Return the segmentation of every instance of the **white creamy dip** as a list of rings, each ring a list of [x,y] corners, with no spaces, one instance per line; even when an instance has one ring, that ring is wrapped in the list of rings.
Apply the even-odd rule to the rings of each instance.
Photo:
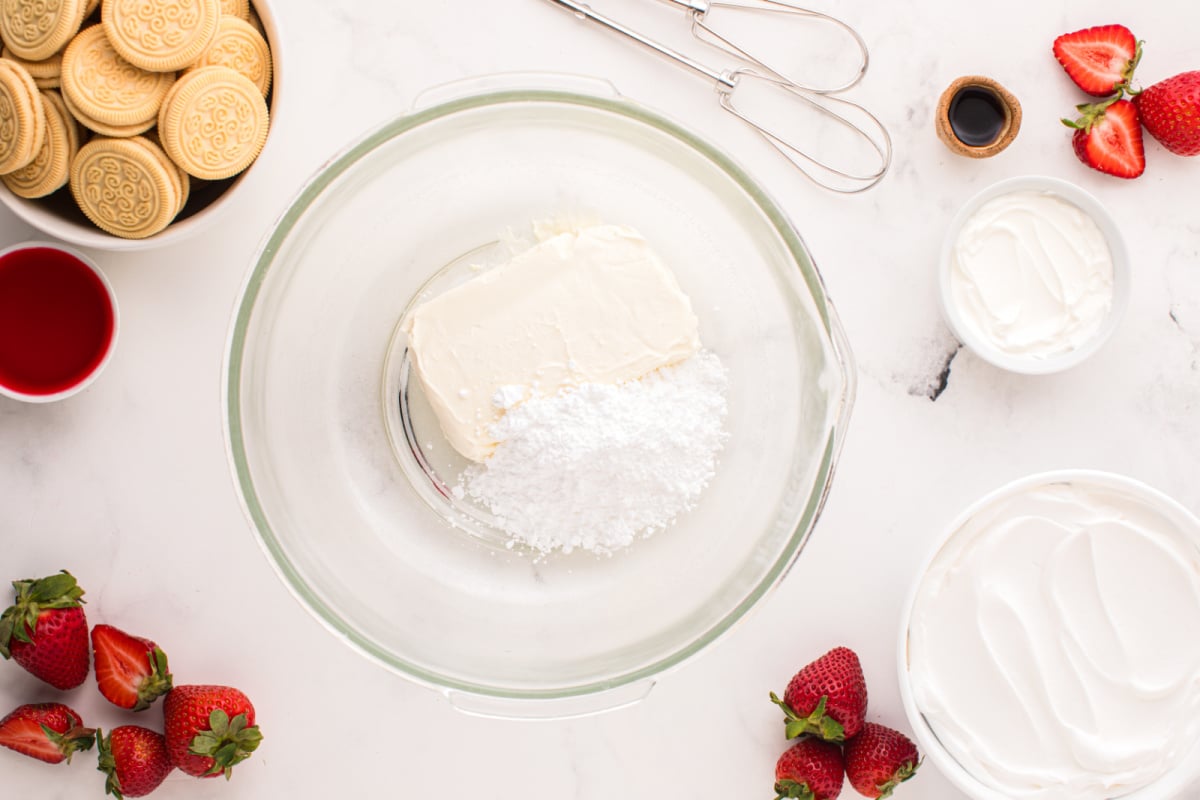
[[[978,336],[1004,353],[1044,359],[1072,351],[1095,336],[1112,308],[1114,271],[1112,256],[1106,238],[1093,219],[1075,205],[1048,191],[1014,191],[986,202],[964,223],[953,246],[950,277],[952,298],[964,323]]]
[[[587,384],[621,384],[687,358],[699,350],[698,320],[675,277],[640,234],[631,228],[615,225],[597,225],[555,234],[502,264],[416,307],[404,323],[415,370],[449,443],[469,460],[484,461],[497,446],[492,428],[508,408],[531,396],[553,396],[562,389]]]
[[[914,701],[947,751],[971,774],[1006,797],[1046,800],[1107,800],[1147,786],[1194,758],[1200,731],[1200,536],[1187,516],[1153,505],[1134,492],[1084,480],[1036,485],[995,499],[955,531],[933,562],[918,588],[908,632],[909,673]]]

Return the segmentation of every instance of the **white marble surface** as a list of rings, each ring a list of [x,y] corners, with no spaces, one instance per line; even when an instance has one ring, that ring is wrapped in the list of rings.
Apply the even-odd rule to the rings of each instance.
[[[882,185],[860,197],[833,197],[809,186],[717,107],[704,83],[576,21],[541,0],[422,2],[414,0],[277,0],[286,73],[273,142],[218,231],[168,249],[134,254],[94,254],[119,294],[123,328],[116,357],[96,385],[64,403],[35,407],[0,398],[0,574],[5,580],[70,568],[88,589],[89,615],[156,638],[168,648],[179,681],[235,683],[252,695],[267,740],[229,784],[172,775],[157,798],[444,797],[463,790],[504,798],[766,797],[783,741],[778,711],[766,700],[800,665],[836,643],[860,652],[871,689],[870,719],[907,729],[897,694],[894,659],[898,608],[931,542],[957,510],[985,491],[1025,473],[1063,467],[1105,468],[1143,479],[1200,512],[1200,221],[1195,200],[1200,159],[1181,160],[1148,141],[1145,177],[1129,183],[1091,173],[1075,160],[1059,118],[1081,99],[1048,53],[1055,34],[1089,25],[1121,20],[1149,43],[1140,74],[1146,83],[1200,65],[1193,33],[1200,25],[1200,5],[1183,2],[1016,2],[982,11],[975,4],[935,0],[816,7],[839,11],[861,30],[872,51],[872,69],[854,96],[875,109],[895,136],[896,164]],[[563,71],[607,77],[624,93],[696,129],[744,163],[792,215],[824,274],[859,361],[859,390],[847,445],[825,514],[799,563],[776,591],[732,633],[660,681],[643,703],[598,717],[537,724],[466,717],[439,695],[383,670],[337,642],[294,601],[267,563],[243,514],[228,472],[222,435],[220,373],[229,316],[256,244],[303,179],[349,139],[404,110],[423,88],[468,76],[507,71]],[[995,179],[1039,172],[1075,181],[1099,197],[1122,223],[1134,260],[1133,302],[1114,340],[1090,361],[1067,374],[1032,379],[999,372],[958,347],[936,312],[933,271],[943,229],[960,203]],[[931,117],[939,93],[955,76],[990,74],[1019,96],[1025,111],[1024,129],[1010,150],[984,163],[952,156],[935,137]],[[58,769],[1,752],[6,797],[99,798],[103,791],[90,754]],[[674,41],[684,41],[682,16],[649,0],[595,0],[594,5]],[[0,664],[0,709],[54,696],[12,664]],[[962,796],[928,763],[899,797],[950,800]],[[91,724],[121,724],[89,682],[68,697]],[[25,239],[32,231],[2,211],[2,243]]]

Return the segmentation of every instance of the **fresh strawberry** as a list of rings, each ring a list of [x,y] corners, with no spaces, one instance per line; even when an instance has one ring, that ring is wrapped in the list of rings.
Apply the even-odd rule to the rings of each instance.
[[[1146,130],[1170,152],[1183,156],[1200,155],[1200,71],[1189,71],[1172,77],[1155,84],[1135,95],[1134,101]]]
[[[199,777],[230,776],[234,766],[249,757],[261,742],[262,736],[255,722],[255,711],[248,698],[239,690],[227,686],[189,685],[174,688],[166,696],[163,707],[167,748],[171,763],[185,773]]]
[[[846,742],[844,749],[845,766],[848,779],[858,793],[868,798],[886,798],[891,796],[895,787],[913,776],[920,763],[920,759],[917,747],[909,738],[897,731],[879,724],[867,722],[857,737]]]
[[[86,679],[89,669],[88,626],[81,604],[84,592],[78,585],[74,577],[65,571],[47,577],[12,582],[16,595],[14,604],[0,615],[0,655],[14,660],[31,673],[58,689],[65,690],[75,688]]]
[[[141,797],[150,793],[160,785],[173,768],[168,757],[165,739],[161,734],[140,726],[126,725],[112,730],[107,737],[97,730],[98,770],[107,774],[106,793],[114,796],[119,800],[123,797]]]
[[[801,669],[790,681],[781,700],[774,692],[770,698],[785,711],[786,735],[789,739],[806,734],[814,734],[825,740],[839,742],[854,736],[862,726],[867,706],[867,687],[858,657],[852,650],[838,646]]]
[[[776,800],[784,798],[801,798],[805,800],[832,800],[840,795],[844,781],[844,764],[841,749],[835,744],[807,736],[783,753],[777,762],[775,786]]]
[[[136,711],[146,710],[159,696],[167,693],[173,687],[166,654],[152,641],[130,635],[112,626],[100,624],[94,627],[91,635],[95,661],[95,674],[100,694],[119,707]]]
[[[1083,117],[1075,121],[1063,120],[1064,124],[1074,129],[1073,146],[1078,159],[1088,166],[1101,172],[1121,178],[1132,179],[1141,175],[1145,168],[1144,148],[1138,110],[1129,100],[1115,98],[1098,104],[1077,106]]]
[[[1061,35],[1053,42],[1053,53],[1073,81],[1085,92],[1094,96],[1106,97],[1128,87],[1134,71],[1142,55],[1142,47],[1129,29],[1121,25],[1114,24],[1094,27]]]
[[[48,763],[55,764],[70,760],[73,752],[90,749],[94,743],[95,733],[93,729],[83,727],[81,719],[77,713],[61,703],[40,703],[20,706],[0,721],[0,745]]]

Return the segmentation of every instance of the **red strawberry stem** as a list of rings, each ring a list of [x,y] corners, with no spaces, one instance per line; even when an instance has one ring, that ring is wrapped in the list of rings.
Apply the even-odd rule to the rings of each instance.
[[[66,569],[61,572],[41,579],[19,580],[12,583],[16,593],[15,603],[0,615],[0,656],[6,659],[11,658],[11,643],[13,639],[31,644],[40,613],[45,610],[74,608],[85,602],[81,599],[84,592],[78,585],[76,580]]]
[[[189,752],[194,755],[212,757],[214,762],[206,774],[211,775],[223,773],[228,780],[235,765],[247,759],[260,743],[263,738],[258,726],[248,726],[246,714],[238,714],[231,721],[224,710],[218,708],[211,711],[209,719],[210,730],[202,731],[195,736],[189,748]]]
[[[771,701],[778,705],[785,712],[785,735],[789,740],[807,734],[814,734],[827,741],[840,742],[845,739],[843,726],[825,713],[829,695],[823,695],[812,712],[806,717],[801,717],[784,701],[773,692],[770,695]]]

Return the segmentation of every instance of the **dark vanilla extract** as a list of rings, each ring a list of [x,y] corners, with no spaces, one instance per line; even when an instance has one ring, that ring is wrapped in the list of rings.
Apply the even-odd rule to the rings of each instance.
[[[969,146],[978,147],[990,145],[998,139],[1004,128],[1006,121],[1006,112],[1000,98],[988,89],[976,86],[966,86],[955,93],[948,108],[948,117],[952,132],[960,141]]]

